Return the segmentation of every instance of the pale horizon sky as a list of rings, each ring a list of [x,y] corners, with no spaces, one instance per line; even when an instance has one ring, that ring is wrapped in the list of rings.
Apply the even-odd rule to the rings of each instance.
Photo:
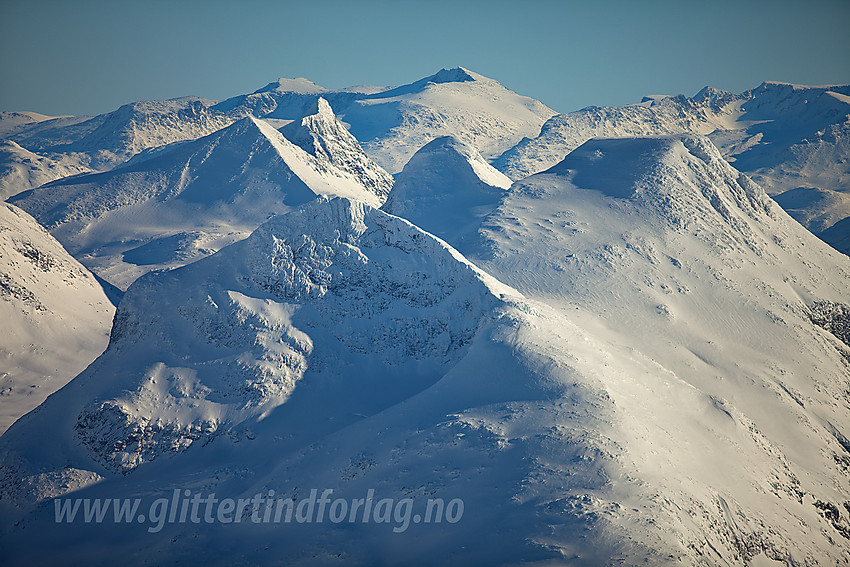
[[[662,0],[629,1],[465,0],[418,2],[376,0],[248,1],[197,0],[167,1],[49,0],[0,0],[0,110],[87,115],[108,112],[127,102],[193,95],[216,99],[252,92],[280,77],[305,77],[330,89],[362,84],[389,86],[409,83],[444,68],[462,66],[494,79],[514,91],[538,99],[561,113],[585,107],[634,103],[649,94],[694,94],[706,84],[738,93],[770,80],[807,84],[850,84],[850,4],[849,0],[701,2]]]

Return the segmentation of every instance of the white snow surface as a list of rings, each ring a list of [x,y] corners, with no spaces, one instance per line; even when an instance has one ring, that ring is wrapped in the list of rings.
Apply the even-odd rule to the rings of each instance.
[[[38,406],[44,399],[79,373],[106,348],[114,309],[93,275],[69,255],[33,218],[17,207],[2,202],[0,206],[0,318],[3,322],[3,338],[0,344],[0,433],[4,432],[16,419]]]
[[[473,146],[487,159],[498,156],[525,137],[536,136],[545,120],[556,113],[538,101],[512,92],[493,80],[463,68],[441,69],[440,72],[410,84],[390,89],[345,89],[337,91],[282,80],[252,94],[233,98],[211,107],[222,112],[249,112],[258,117],[297,120],[315,106],[318,96],[324,97],[347,124],[352,134],[359,140],[367,154],[390,173],[397,174],[416,151],[435,138],[450,135]]]
[[[452,137],[447,136],[436,139],[427,144],[410,159],[396,179],[392,192],[382,208],[389,213],[402,217],[420,226],[426,226],[431,233],[447,241],[455,242],[474,227],[480,218],[494,210],[507,189],[511,186],[511,180],[490,166],[475,149]]]
[[[176,271],[146,275],[131,286],[119,307],[109,349],[83,374],[0,437],[3,468],[5,514],[21,519],[1,539],[16,559],[59,557],[32,544],[48,536],[61,547],[94,536],[84,524],[56,527],[49,498],[81,486],[80,496],[139,495],[152,499],[187,485],[247,497],[270,490],[300,499],[314,486],[334,488],[336,496],[355,498],[371,487],[388,497],[463,497],[467,511],[461,523],[391,535],[379,524],[301,527],[169,525],[155,541],[138,539],[138,526],[96,526],[111,546],[77,548],[80,561],[99,561],[116,551],[139,562],[158,556],[228,565],[248,552],[252,562],[328,563],[339,555],[354,563],[492,563],[740,565],[769,560],[787,564],[832,565],[850,561],[845,516],[826,513],[850,501],[846,425],[850,420],[847,323],[850,262],[795,223],[755,183],[731,167],[705,137],[590,140],[553,169],[513,185],[462,246],[495,280],[442,241],[402,219],[353,200],[321,198],[267,222],[247,239]],[[27,443],[47,426],[59,432],[37,446]]]
[[[29,151],[10,140],[1,140],[0,145],[0,200],[5,200],[12,196],[24,191],[58,179],[91,172],[90,168],[79,164],[79,160],[60,154],[56,154],[53,159]]]
[[[9,204],[0,209],[0,307],[11,331],[0,344],[0,426],[4,427],[59,388],[0,437],[0,548],[5,564],[125,564],[702,565],[850,565],[850,260],[802,228],[797,219],[839,250],[850,250],[850,208],[847,165],[850,87],[766,83],[739,96],[707,87],[694,97],[654,95],[626,108],[592,108],[550,118],[555,112],[465,68],[453,68],[397,88],[325,89],[305,79],[281,79],[253,93],[217,103],[193,97],[129,105],[95,118],[1,114],[9,193],[94,273],[126,290],[116,315],[94,278],[26,213]],[[238,524],[175,522],[150,535],[146,521],[56,524],[53,497],[144,498],[144,507],[178,489],[239,499],[274,490],[279,497],[302,499],[313,489],[333,488],[335,498],[415,498],[462,498],[466,510],[461,523],[417,524],[396,534],[391,523],[257,524],[246,514]],[[36,184],[66,168],[114,169]]]
[[[839,221],[850,216],[850,96],[850,86],[805,86],[767,81],[755,89],[736,95],[707,87],[693,97],[647,97],[642,104],[610,108],[591,107],[551,118],[543,127],[540,136],[520,142],[492,163],[514,180],[552,167],[579,145],[594,137],[623,137],[683,133],[709,135],[726,159],[741,171],[750,175],[803,225],[819,235]],[[799,205],[803,199],[811,202],[807,207],[786,206],[786,200]],[[848,238],[846,232],[833,231],[836,235],[826,241],[835,244],[838,235]],[[837,246],[840,251],[848,253],[850,249]]]
[[[676,533],[683,547],[670,552],[685,563],[732,564],[747,562],[760,553],[778,561],[829,565],[849,561],[845,519],[830,527],[815,504],[848,502],[848,445],[845,431],[850,421],[848,335],[833,314],[850,313],[850,262],[795,223],[753,181],[730,167],[709,140],[691,135],[641,139],[597,139],[585,143],[554,168],[516,183],[493,212],[471,229],[446,239],[490,274],[570,318],[586,332],[605,337],[613,356],[636,366],[622,373],[603,365],[601,379],[623,421],[620,442],[647,477],[640,481],[657,507],[650,515],[661,532]],[[443,219],[437,210],[429,218],[420,214],[418,224],[427,231],[441,228]],[[803,426],[789,429],[789,417]]]
[[[760,553],[784,563],[844,564],[850,556],[845,520],[829,526],[814,503],[849,501],[847,428],[850,423],[848,334],[826,332],[813,323],[822,309],[846,312],[850,297],[850,261],[823,244],[787,216],[755,183],[729,166],[708,139],[689,136],[667,138],[590,140],[555,167],[516,184],[497,211],[480,223],[480,244],[464,251],[484,269],[525,294],[567,314],[585,329],[598,329],[621,347],[619,357],[645,356],[655,367],[650,378],[604,370],[603,381],[625,424],[623,442],[639,468],[652,478],[645,486],[658,508],[652,517],[659,530],[677,534],[687,563],[744,564]]]
[[[226,128],[195,141],[180,143],[138,157],[112,171],[62,180],[15,196],[13,202],[33,215],[93,272],[121,289],[149,270],[181,266],[246,236],[270,216],[315,198],[317,194],[346,196],[379,206],[386,194],[388,181],[378,166],[372,164],[346,131],[302,127],[321,150],[314,157],[283,137],[281,133],[263,121],[249,116]],[[335,120],[332,113],[319,124]]]

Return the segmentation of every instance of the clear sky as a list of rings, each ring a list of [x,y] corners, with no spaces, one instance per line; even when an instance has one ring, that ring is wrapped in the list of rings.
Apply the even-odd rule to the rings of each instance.
[[[445,67],[462,66],[497,80],[510,89],[538,99],[562,113],[590,105],[616,105],[637,102],[645,94],[694,94],[706,84],[739,93],[768,79],[807,84],[850,83],[850,0],[560,1],[551,0],[291,1],[150,0],[140,1],[100,1],[0,0],[0,110],[31,110],[48,114],[94,114],[109,111],[128,101],[195,95],[219,99],[256,90],[279,77],[305,77],[331,89],[358,84],[397,85],[411,82]]]

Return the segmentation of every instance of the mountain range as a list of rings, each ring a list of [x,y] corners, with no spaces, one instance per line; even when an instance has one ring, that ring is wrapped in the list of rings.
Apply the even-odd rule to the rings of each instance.
[[[332,91],[302,79],[281,79],[253,93],[218,102],[195,98],[131,105],[90,120],[4,112],[0,126],[19,169],[9,179],[0,237],[0,277],[13,336],[0,343],[15,367],[36,369],[3,378],[14,398],[0,397],[4,419],[16,420],[0,438],[0,546],[10,564],[105,564],[120,556],[125,563],[507,565],[850,565],[850,260],[846,254],[848,86],[810,87],[769,82],[739,95],[707,87],[694,96],[654,96],[634,105],[559,114],[467,69],[457,67],[397,88],[362,87]],[[146,504],[208,494],[249,502],[258,495],[305,503],[327,488],[334,499],[456,503],[446,521],[428,524],[396,510],[385,521],[265,522],[245,508],[229,521],[156,521]],[[62,523],[55,518],[62,498],[141,500],[142,516],[124,521]],[[43,377],[39,398],[24,390]]]

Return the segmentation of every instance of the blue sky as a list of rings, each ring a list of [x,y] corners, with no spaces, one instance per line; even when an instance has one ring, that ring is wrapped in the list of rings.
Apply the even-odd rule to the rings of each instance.
[[[693,94],[706,84],[739,93],[768,79],[808,84],[850,83],[850,0],[768,1],[556,1],[552,0],[312,1],[94,1],[0,0],[0,110],[32,110],[48,114],[97,114],[131,101],[193,95],[219,99],[256,90],[279,77],[306,77],[330,89],[357,84],[394,85],[408,83],[446,67],[463,66],[497,80],[509,88],[564,112],[590,105],[616,105],[639,101],[644,94]]]

